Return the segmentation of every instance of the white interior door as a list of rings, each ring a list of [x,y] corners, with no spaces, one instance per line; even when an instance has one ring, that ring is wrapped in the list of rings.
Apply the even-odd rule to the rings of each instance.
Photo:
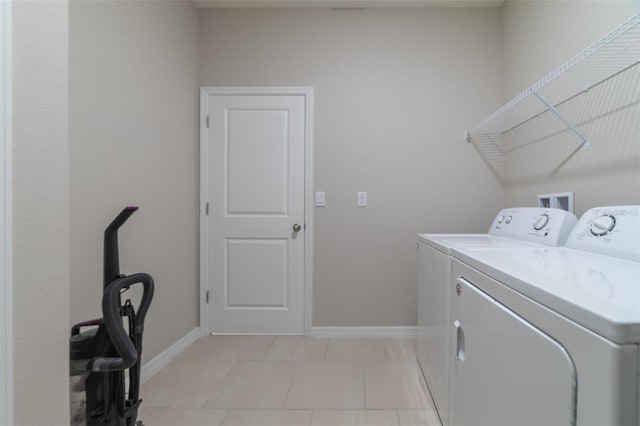
[[[208,248],[209,330],[216,333],[304,333],[304,266],[305,212],[304,208],[305,168],[305,96],[287,95],[218,95],[208,95],[205,105],[209,119],[205,134],[207,149]]]

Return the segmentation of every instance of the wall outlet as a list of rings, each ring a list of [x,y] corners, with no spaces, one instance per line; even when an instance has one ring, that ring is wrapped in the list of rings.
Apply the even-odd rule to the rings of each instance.
[[[364,207],[368,205],[367,194],[367,192],[358,192],[357,195],[357,206],[362,207]]]
[[[549,208],[555,208],[564,210],[574,214],[574,192],[564,192],[561,193],[538,194],[538,207]]]

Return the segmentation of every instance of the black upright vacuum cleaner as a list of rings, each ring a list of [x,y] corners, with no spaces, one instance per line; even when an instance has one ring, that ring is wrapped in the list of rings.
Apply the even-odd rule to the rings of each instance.
[[[73,387],[82,392],[84,387],[84,398],[79,405],[82,407],[75,412],[72,404],[72,424],[92,426],[141,426],[142,422],[137,420],[138,411],[141,401],[139,393],[142,344],[145,317],[153,298],[154,284],[152,277],[145,273],[138,273],[125,276],[119,270],[118,240],[117,235],[118,230],[139,207],[125,207],[104,231],[104,288],[102,300],[102,318],[79,323],[72,327],[70,341],[70,371]],[[143,285],[143,292],[137,311],[129,298],[122,304],[122,294],[134,285]]]

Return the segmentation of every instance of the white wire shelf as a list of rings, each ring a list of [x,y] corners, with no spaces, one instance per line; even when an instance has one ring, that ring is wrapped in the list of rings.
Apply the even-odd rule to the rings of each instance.
[[[539,81],[515,97],[481,122],[465,132],[465,139],[473,145],[498,178],[503,181],[505,169],[504,157],[505,149],[505,135],[517,128],[548,112],[554,114],[581,140],[584,147],[589,147],[588,135],[585,135],[560,113],[559,107],[595,87],[638,65],[640,61],[640,12],[636,14],[550,73]]]

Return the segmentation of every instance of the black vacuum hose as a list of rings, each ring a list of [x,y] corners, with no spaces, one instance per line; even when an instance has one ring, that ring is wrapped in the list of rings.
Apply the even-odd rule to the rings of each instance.
[[[133,343],[124,328],[120,311],[121,305],[120,298],[121,290],[136,284],[142,284],[144,289],[137,316],[136,332],[141,335],[144,328],[144,320],[152,300],[154,291],[154,283],[152,277],[145,273],[136,273],[116,280],[107,286],[103,294],[102,305],[104,324],[115,348],[120,357],[95,357],[90,360],[87,366],[87,370],[97,372],[119,371],[132,367],[138,360],[138,350]]]

